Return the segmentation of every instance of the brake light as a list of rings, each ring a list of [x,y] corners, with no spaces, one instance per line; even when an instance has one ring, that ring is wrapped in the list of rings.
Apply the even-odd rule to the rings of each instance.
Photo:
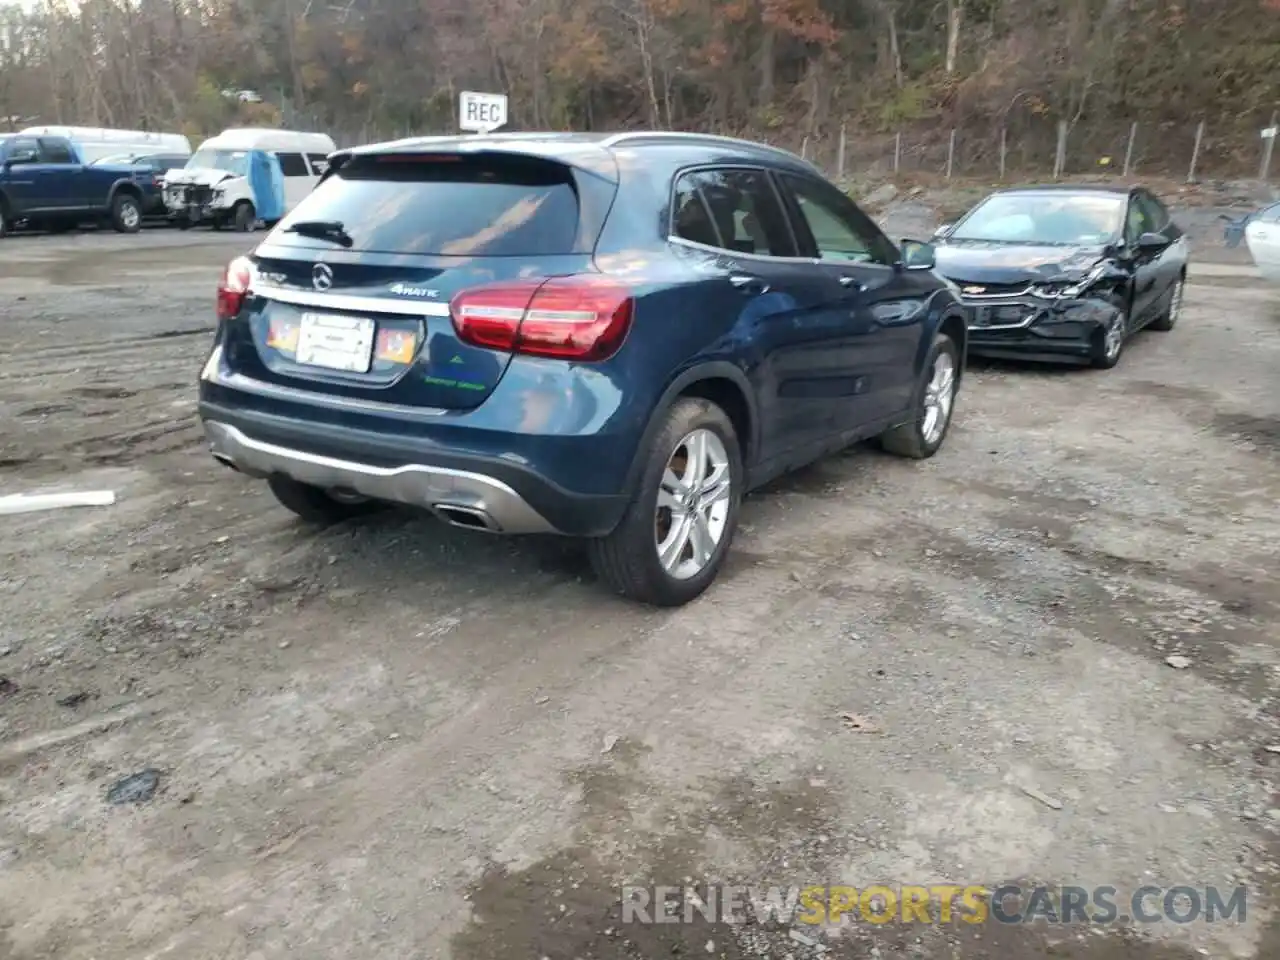
[[[529,355],[586,361],[602,361],[614,355],[621,346],[632,323],[634,311],[633,290],[614,279],[596,275],[583,275],[501,283],[461,291],[453,299],[450,306],[454,327],[460,339],[473,345]]]
[[[235,259],[226,267],[217,288],[217,318],[221,321],[231,319],[238,315],[250,290],[252,274],[252,264],[248,258],[242,256]]]

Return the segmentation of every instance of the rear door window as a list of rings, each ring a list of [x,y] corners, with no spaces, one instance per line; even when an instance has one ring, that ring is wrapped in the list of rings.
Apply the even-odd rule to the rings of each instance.
[[[42,162],[53,164],[71,164],[77,162],[67,142],[54,139],[40,139],[40,154]]]
[[[767,175],[763,171],[742,169],[699,170],[684,174],[676,181],[672,228],[673,235],[684,240],[737,253],[784,257],[795,255],[795,249],[781,204]]]
[[[333,244],[289,230],[301,221],[336,221],[342,224],[353,250],[378,253],[492,257],[557,255],[574,252],[580,209],[570,170],[562,164],[524,157],[468,158],[446,154],[357,157],[322,183],[272,233],[273,244],[333,250]]]
[[[310,177],[311,173],[301,153],[283,153],[277,153],[283,176],[288,177]]]

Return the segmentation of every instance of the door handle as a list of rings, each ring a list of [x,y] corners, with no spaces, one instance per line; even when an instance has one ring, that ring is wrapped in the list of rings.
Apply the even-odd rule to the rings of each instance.
[[[863,292],[865,289],[865,285],[859,281],[857,277],[850,275],[842,275],[839,279],[840,285],[855,292]]]
[[[768,292],[770,285],[758,277],[742,274],[735,274],[729,276],[729,281],[733,287],[746,294],[758,295]]]

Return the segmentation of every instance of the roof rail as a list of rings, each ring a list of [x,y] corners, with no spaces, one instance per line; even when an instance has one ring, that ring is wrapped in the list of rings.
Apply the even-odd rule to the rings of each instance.
[[[728,136],[690,132],[666,131],[634,131],[615,134],[602,141],[600,145],[607,148],[633,141],[654,140],[685,140],[743,147],[775,153],[793,160],[798,160],[812,167],[812,162],[792,152],[772,145]]]

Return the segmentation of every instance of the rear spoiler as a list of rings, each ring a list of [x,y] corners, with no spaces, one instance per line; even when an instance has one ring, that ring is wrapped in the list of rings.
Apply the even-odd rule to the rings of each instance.
[[[558,163],[593,175],[616,185],[619,181],[618,165],[611,152],[594,144],[568,143],[552,141],[507,141],[482,137],[466,138],[450,136],[416,138],[336,151],[327,157],[328,167],[320,183],[355,158],[391,154],[405,155],[414,154],[454,154],[464,157],[482,154],[511,156]]]

